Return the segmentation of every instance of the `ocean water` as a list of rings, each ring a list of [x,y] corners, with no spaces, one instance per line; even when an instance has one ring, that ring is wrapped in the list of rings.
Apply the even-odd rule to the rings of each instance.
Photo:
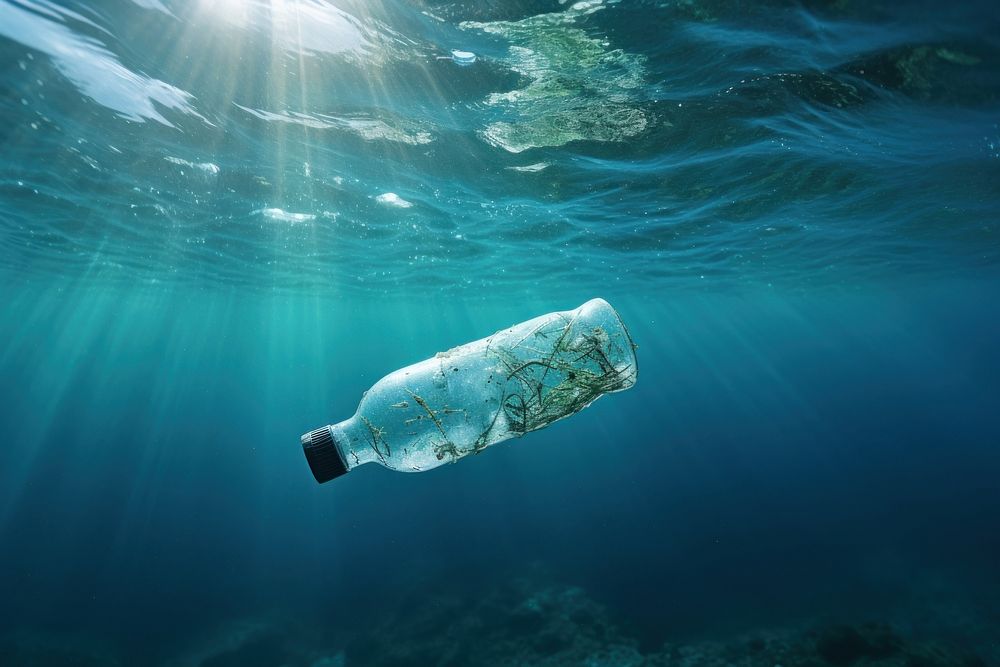
[[[405,0],[1,0],[0,16],[0,664],[37,666],[294,667],[539,665],[592,667],[997,666],[1000,660],[1000,13],[994,3],[686,0],[485,1]],[[350,417],[364,391],[387,372],[543,313],[573,308],[597,295],[613,303],[638,345],[639,383],[557,424],[430,472],[402,475],[371,464],[317,486],[301,453],[300,433]],[[475,63],[456,63],[452,49],[475,52]]]

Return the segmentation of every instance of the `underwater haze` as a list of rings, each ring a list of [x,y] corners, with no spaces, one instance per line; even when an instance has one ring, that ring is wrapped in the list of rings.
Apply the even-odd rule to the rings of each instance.
[[[21,666],[290,667],[703,667],[1000,667],[1000,11],[992,1],[491,0],[0,0],[0,664]],[[304,458],[299,434],[352,416],[364,391],[389,372],[541,314],[573,309],[596,296],[613,304],[638,346],[638,382],[561,422],[433,471],[407,475],[370,464],[318,486]]]

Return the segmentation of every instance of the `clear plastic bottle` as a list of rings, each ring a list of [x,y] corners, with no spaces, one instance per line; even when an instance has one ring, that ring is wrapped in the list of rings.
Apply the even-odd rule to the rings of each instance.
[[[366,392],[353,418],[306,433],[300,439],[317,482],[325,482],[362,464],[374,462],[395,470],[410,472],[424,471],[482,451],[493,444],[536,430],[579,411],[602,395],[633,387],[637,376],[636,348],[618,314],[605,300],[596,298],[573,310],[547,314],[498,332],[486,338],[454,348],[385,376]]]

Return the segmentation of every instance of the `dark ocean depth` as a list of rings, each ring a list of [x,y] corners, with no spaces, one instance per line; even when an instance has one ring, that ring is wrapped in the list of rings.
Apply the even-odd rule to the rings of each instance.
[[[500,1],[155,0],[64,2],[0,0],[0,665],[207,667],[515,667],[1000,667],[1000,10],[986,2]],[[609,300],[637,343],[638,383],[552,426],[434,470],[408,475],[370,464],[318,486],[303,456],[300,433],[351,417],[364,391],[389,372],[538,315],[575,308],[595,296]]]

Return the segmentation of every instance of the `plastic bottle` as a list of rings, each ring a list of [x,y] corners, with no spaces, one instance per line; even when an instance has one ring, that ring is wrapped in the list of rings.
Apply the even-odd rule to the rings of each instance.
[[[637,375],[636,348],[619,316],[607,301],[593,298],[575,310],[550,313],[500,331],[488,337],[449,350],[385,376],[366,392],[353,418],[308,432],[300,438],[309,464],[317,481],[322,483],[367,463],[378,463],[393,470],[415,472],[428,470],[478,452],[496,443],[539,429],[581,410],[603,394],[624,390],[634,385]]]

